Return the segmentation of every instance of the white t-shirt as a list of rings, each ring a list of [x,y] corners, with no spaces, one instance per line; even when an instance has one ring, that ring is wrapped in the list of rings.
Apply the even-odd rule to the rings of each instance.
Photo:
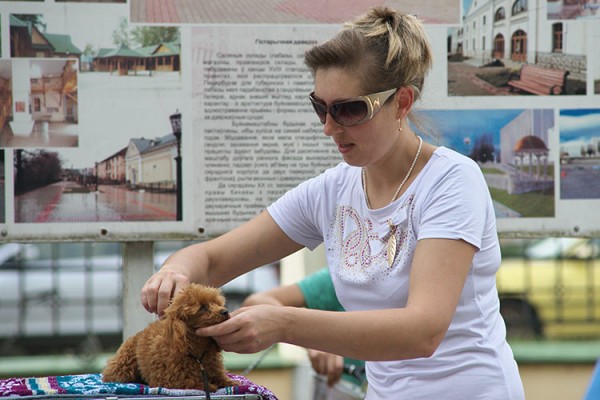
[[[462,239],[478,248],[454,316],[445,338],[431,357],[387,362],[367,362],[367,376],[369,384],[367,399],[462,399],[511,400],[524,399],[523,388],[512,352],[506,341],[505,325],[499,312],[499,301],[495,284],[495,275],[501,261],[492,201],[480,169],[472,160],[446,148],[438,147],[425,167],[399,199],[384,208],[371,210],[367,207],[361,182],[361,169],[342,163],[291,190],[268,208],[269,213],[288,236],[296,242],[312,249],[324,241],[329,267],[339,300],[347,311],[406,307],[412,258],[418,240],[429,238]],[[396,225],[397,251],[393,265],[388,267],[386,240],[390,232],[388,218]]]

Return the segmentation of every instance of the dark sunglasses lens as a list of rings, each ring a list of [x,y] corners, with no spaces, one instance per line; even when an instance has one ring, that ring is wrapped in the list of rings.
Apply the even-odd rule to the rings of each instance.
[[[311,102],[316,113],[318,117],[323,125],[325,123],[326,119],[327,110],[325,106],[312,99],[311,98]]]
[[[333,117],[336,121],[342,125],[354,125],[358,123],[364,119],[368,114],[368,108],[367,103],[361,100],[356,100],[358,101],[353,101],[330,105],[330,112]]]

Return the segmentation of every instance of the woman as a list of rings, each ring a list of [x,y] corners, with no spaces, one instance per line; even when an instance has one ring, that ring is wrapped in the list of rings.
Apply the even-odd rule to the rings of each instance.
[[[524,395],[516,364],[505,338],[505,328],[500,312],[494,278],[501,260],[493,207],[482,173],[473,161],[448,149],[424,143],[408,124],[413,104],[420,96],[426,74],[431,66],[431,49],[420,22],[413,16],[385,8],[376,8],[346,25],[334,38],[309,50],[304,58],[314,77],[314,92],[309,96],[326,134],[336,143],[344,162],[288,192],[255,219],[216,239],[188,247],[172,255],[142,289],[142,302],[148,311],[162,313],[173,293],[192,281],[218,286],[256,267],[288,255],[304,247],[313,248],[324,241],[327,259],[339,301],[348,312],[342,313],[267,305],[241,308],[222,324],[197,330],[197,335],[212,336],[225,350],[244,353],[260,351],[279,341],[367,361],[368,399],[523,399]]]

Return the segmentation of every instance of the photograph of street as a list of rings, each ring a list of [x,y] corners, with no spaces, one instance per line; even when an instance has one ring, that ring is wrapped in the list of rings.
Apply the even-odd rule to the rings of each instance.
[[[189,23],[275,23],[298,24],[341,24],[353,16],[363,13],[375,4],[372,0],[327,0],[247,0],[242,3],[235,0],[130,0],[131,11],[130,16],[132,23],[166,23],[170,24]],[[443,24],[454,25],[460,23],[460,0],[422,0],[418,2],[403,0],[380,0],[377,4],[390,6],[416,15],[427,24]]]
[[[463,4],[464,20],[462,26],[448,29],[448,96],[574,95],[585,95],[587,75],[586,39],[587,27],[584,23],[573,23],[547,20],[545,0],[503,0],[499,1],[485,0],[465,0]]]
[[[560,139],[560,199],[600,199],[600,109],[575,109],[573,110],[560,110],[559,117]]]
[[[34,147],[77,147],[79,132],[78,117],[78,65],[75,59],[34,59],[0,60],[0,98],[2,102],[0,109],[0,148],[15,147],[23,148]]]
[[[477,162],[483,172],[494,202],[496,218],[552,217],[555,213],[554,184],[554,166],[557,159],[556,149],[548,148],[549,138],[555,130],[553,109],[510,109],[506,110],[494,109],[478,110],[428,110],[423,112],[438,128],[443,139],[441,144],[465,155]]]

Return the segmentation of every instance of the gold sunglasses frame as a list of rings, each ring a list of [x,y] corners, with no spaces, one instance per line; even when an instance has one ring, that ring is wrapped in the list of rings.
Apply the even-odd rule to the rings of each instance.
[[[372,119],[377,114],[384,104],[388,101],[391,96],[397,92],[397,88],[391,89],[371,94],[359,96],[333,103],[329,105],[321,101],[317,100],[314,96],[314,91],[310,93],[309,97],[314,109],[314,105],[324,106],[325,110],[325,115],[329,114],[337,124],[344,126],[355,126],[366,122]],[[336,117],[330,112],[330,108],[338,105],[357,101],[363,101],[367,106],[367,115],[363,118],[355,123],[349,124],[342,123],[336,119]],[[318,118],[324,125],[326,121],[321,121],[321,117]]]

